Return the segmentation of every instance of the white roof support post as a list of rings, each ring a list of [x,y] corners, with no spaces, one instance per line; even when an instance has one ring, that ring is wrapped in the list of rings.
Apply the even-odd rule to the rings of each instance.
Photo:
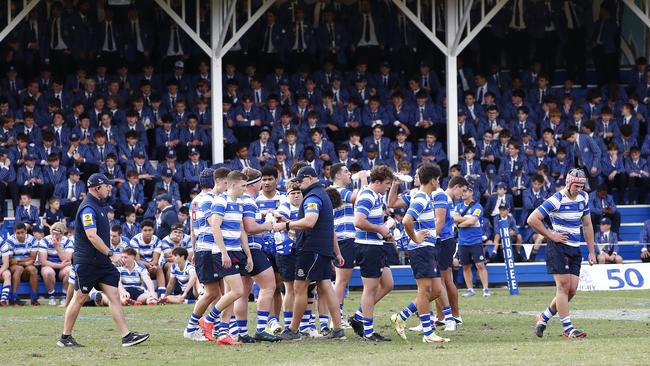
[[[633,0],[623,0],[623,2],[646,26],[646,27],[650,28],[650,0],[642,0],[639,2],[643,4],[643,9]]]
[[[28,2],[23,1],[23,9],[12,19],[11,12],[11,1],[7,1],[8,7],[8,12],[7,16],[8,24],[0,32],[0,42],[2,42],[15,28],[32,10],[41,0],[32,0]]]
[[[453,46],[458,33],[462,32],[462,28],[459,27],[457,14],[458,8],[456,4],[456,0],[446,0],[446,43],[449,48],[449,51],[446,56],[446,77],[447,115],[447,155],[450,166],[458,163],[458,142],[459,138],[458,133],[458,81],[456,76],[457,72],[457,54],[448,46]]]
[[[495,16],[509,0],[498,0],[491,9],[486,9],[485,0],[437,0],[445,1],[446,17],[446,40],[439,40],[436,35],[436,1],[432,0],[431,24],[424,24],[421,15],[421,0],[416,0],[417,15],[407,7],[406,0],[392,0],[399,10],[403,12],[413,23],[446,57],[445,71],[446,75],[447,117],[447,154],[450,165],[457,164],[459,152],[458,120],[457,116],[458,104],[458,82],[456,77],[457,69],[457,57],[462,51]],[[471,12],[474,6],[480,6],[481,14],[481,19],[476,25],[472,27]],[[633,3],[635,0],[622,0],[626,3]],[[647,4],[650,0],[643,0]]]
[[[216,164],[224,161],[223,114],[223,93],[222,58],[220,55],[220,39],[225,36],[228,25],[224,25],[221,20],[226,3],[232,2],[232,9],[236,4],[236,0],[223,1],[221,0],[211,0],[211,42],[213,46],[211,57],[211,91],[212,133],[212,163]]]

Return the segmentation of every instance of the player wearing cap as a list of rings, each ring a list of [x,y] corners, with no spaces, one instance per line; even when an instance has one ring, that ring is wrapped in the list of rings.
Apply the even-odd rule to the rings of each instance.
[[[454,222],[458,229],[458,254],[460,263],[463,267],[463,271],[465,282],[467,286],[467,291],[463,296],[474,296],[472,273],[472,265],[476,266],[479,277],[483,287],[483,296],[486,297],[490,296],[488,285],[488,274],[485,265],[486,260],[482,240],[483,232],[480,221],[483,214],[483,209],[479,202],[474,201],[474,187],[461,188],[462,200],[455,208],[453,215]]]
[[[354,223],[356,230],[355,242],[357,246],[357,263],[360,267],[360,271],[364,287],[361,299],[361,314],[356,314],[348,320],[353,328],[356,334],[369,341],[391,341],[374,331],[374,308],[379,299],[380,287],[385,261],[385,256],[383,248],[384,241],[392,237],[391,231],[384,223],[383,195],[387,192],[394,178],[393,172],[385,164],[372,168],[370,176],[370,183],[358,195],[355,204]]]
[[[351,178],[351,174],[347,166],[343,163],[337,163],[332,166],[330,174],[334,181],[332,186],[341,194],[342,205],[334,210],[334,222],[336,237],[344,262],[342,266],[337,266],[335,270],[336,275],[335,292],[339,302],[341,319],[344,319],[344,302],[345,292],[349,283],[355,263],[356,248],[355,239],[356,231],[354,225],[354,205],[359,193],[359,189],[351,191],[347,188],[352,183]],[[360,189],[363,189],[367,184],[367,179],[365,171],[359,174],[360,178]]]
[[[320,301],[324,302],[332,315],[336,315],[338,302],[331,283],[331,267],[333,259],[341,266],[343,262],[334,233],[333,207],[330,198],[320,184],[316,171],[310,165],[300,168],[293,182],[299,182],[303,195],[303,199],[296,221],[279,222],[274,225],[274,231],[284,231],[296,230],[297,234],[296,241],[297,254],[294,287],[295,296],[293,310],[293,316],[291,324],[282,334],[282,339],[289,340],[296,340],[301,338],[299,331],[300,322],[308,303],[308,286],[311,281],[315,281],[317,285]],[[330,339],[345,339],[344,331],[341,327],[341,320],[339,316],[333,316],[333,329],[326,337]]]
[[[431,318],[431,303],[442,293],[442,284],[440,278],[440,273],[437,266],[436,237],[431,233],[435,228],[434,206],[431,195],[439,186],[438,180],[441,174],[440,167],[426,164],[419,167],[416,174],[420,183],[420,189],[413,194],[408,210],[403,219],[404,229],[411,240],[408,244],[410,263],[417,285],[417,295],[415,301],[411,303],[399,314],[392,314],[391,320],[399,336],[406,340],[403,322],[407,318],[401,314],[412,314],[417,309],[424,334],[423,343],[442,343],[450,341],[434,334],[435,326]]]
[[[101,174],[92,174],[87,181],[88,194],[81,204],[76,215],[73,262],[75,266],[76,277],[75,290],[72,300],[66,309],[62,335],[56,344],[61,347],[82,347],[71,335],[73,328],[81,307],[89,298],[89,294],[92,288],[99,286],[111,305],[110,312],[122,336],[122,346],[127,347],[139,344],[147,340],[149,335],[129,331],[121,306],[118,289],[120,274],[114,265],[124,265],[121,256],[114,255],[108,246],[110,231],[108,220],[104,211],[102,201],[109,195],[112,182]]]
[[[585,173],[579,169],[571,169],[567,175],[565,188],[551,196],[528,217],[527,223],[538,233],[547,238],[548,242],[546,257],[547,270],[554,278],[556,285],[556,295],[547,309],[536,317],[535,333],[538,337],[542,337],[549,321],[557,312],[562,323],[564,331],[563,336],[570,339],[587,337],[586,333],[577,329],[573,325],[569,315],[569,303],[575,295],[578,286],[582,256],[580,249],[580,244],[583,240],[583,234],[588,248],[588,260],[590,265],[596,264],[596,259],[594,241],[594,234],[588,202],[590,197],[583,190],[587,180]],[[551,219],[552,229],[546,228],[542,221],[546,219]]]

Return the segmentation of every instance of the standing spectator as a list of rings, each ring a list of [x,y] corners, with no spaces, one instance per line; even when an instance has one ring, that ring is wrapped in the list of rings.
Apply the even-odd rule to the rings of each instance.
[[[384,43],[384,32],[386,31],[383,22],[378,13],[373,11],[370,1],[366,0],[359,1],[360,13],[351,21],[352,29],[350,30],[352,35],[352,43],[351,47],[356,62],[363,62],[368,64],[371,70],[376,70],[382,55],[382,49],[381,47]]]
[[[157,207],[160,212],[160,216],[156,223],[156,237],[161,238],[165,238],[170,234],[172,230],[172,226],[178,223],[178,217],[176,209],[173,205],[174,201],[171,195],[167,194],[162,194],[157,197]]]
[[[75,65],[72,61],[72,52],[71,48],[73,44],[71,25],[67,20],[62,17],[62,6],[60,2],[53,2],[50,8],[50,21],[48,25],[49,33],[50,37],[49,42],[49,62],[53,70],[63,75],[69,74],[71,70],[71,65]]]
[[[601,86],[611,83],[618,83],[618,60],[617,56],[620,50],[619,39],[620,35],[620,31],[608,5],[603,3],[600,8],[599,19],[595,22],[591,39],[593,47],[592,52],[598,78],[598,85]]]

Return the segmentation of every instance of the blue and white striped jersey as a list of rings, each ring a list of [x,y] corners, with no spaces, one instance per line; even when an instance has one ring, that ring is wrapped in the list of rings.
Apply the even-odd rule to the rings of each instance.
[[[434,209],[442,208],[446,209],[446,213],[444,218],[445,222],[443,227],[440,233],[436,233],[441,240],[445,240],[454,237],[454,231],[453,227],[454,223],[451,215],[454,208],[453,200],[447,195],[445,191],[439,188],[435,191],[432,194]],[[436,220],[443,219],[436,216]]]
[[[382,195],[378,194],[368,187],[365,187],[357,196],[354,212],[363,214],[369,222],[376,225],[380,225],[384,223],[384,217]],[[383,241],[381,235],[378,233],[364,231],[358,228],[355,228],[355,242],[359,244],[378,245],[383,245]]]
[[[52,263],[60,263],[62,262],[57,251],[54,246],[53,240],[51,235],[49,235],[38,242],[38,252],[47,252],[47,260]],[[71,240],[64,236],[62,236],[60,244],[60,250],[67,253],[74,253],[74,244]]]
[[[244,194],[243,199],[243,217],[248,218],[253,218],[259,224],[263,224],[266,219],[262,216],[261,211],[258,206],[256,202],[258,195],[252,197],[248,194]],[[264,244],[265,240],[265,233],[260,233],[252,235],[250,233],[248,236],[248,244],[251,249],[261,249]]]
[[[116,244],[118,245],[113,245],[112,241],[109,248],[113,254],[121,254],[125,249],[130,248],[130,244],[126,241],[124,237],[121,237],[120,243]],[[135,248],[134,248],[134,249],[138,250]]]
[[[144,282],[142,278],[149,277],[147,269],[141,264],[136,262],[134,268],[131,270],[125,266],[117,268],[120,273],[120,280],[124,288],[125,287],[144,287]]]
[[[153,261],[153,253],[158,250],[161,243],[159,238],[153,235],[149,243],[146,243],[143,238],[143,234],[139,233],[132,238],[130,242],[130,246],[138,252],[140,259],[149,262]]]
[[[9,254],[15,259],[21,259],[30,257],[31,253],[38,251],[38,246],[36,241],[34,237],[29,234],[25,234],[25,239],[23,242],[19,242],[14,234],[10,236],[6,239],[2,245],[2,254]]]
[[[286,199],[285,195],[281,193],[276,191],[276,193],[273,197],[269,199],[262,193],[255,197],[255,201],[257,205],[260,212],[271,210],[276,211],[280,206]],[[269,232],[263,234],[264,238],[264,242],[262,248],[262,250],[268,253],[275,253],[275,242],[273,238],[273,233]]]
[[[190,208],[190,217],[191,223],[196,239],[196,251],[212,251],[215,246],[215,241],[208,219],[212,215],[211,208],[216,196],[211,192],[201,192],[192,200]]]
[[[225,193],[223,193],[216,198],[212,206],[211,211],[215,214],[221,216],[223,220],[220,227],[221,232],[223,236],[225,248],[229,251],[241,251],[241,234],[243,227],[243,223],[244,205],[243,201],[240,197],[235,201]],[[212,253],[219,253],[219,249],[216,245]]]
[[[186,249],[188,252],[192,252],[191,236],[185,234],[178,244],[175,244],[171,238],[171,234],[162,239],[160,249],[160,253],[170,253],[174,248],[178,247]]]
[[[282,255],[286,255],[290,254],[293,248],[295,243],[294,239],[291,238],[287,232],[282,231],[275,234],[279,235],[283,238],[279,243],[274,240],[276,248],[276,253]],[[300,207],[291,205],[289,201],[284,201],[280,206],[276,212],[286,218],[290,221],[297,221]]]
[[[589,199],[588,194],[583,191],[579,193],[574,201],[564,194],[564,190],[554,194],[538,207],[538,211],[545,217],[549,217],[551,221],[553,230],[559,232],[566,233],[568,238],[565,244],[574,247],[579,247],[583,239],[581,230],[582,226],[581,220],[585,215],[590,215],[590,211],[588,203]]]
[[[175,278],[182,291],[185,291],[187,287],[191,274],[195,272],[194,266],[187,260],[182,271],[179,266],[175,263],[172,264],[170,274],[171,278]]]
[[[410,200],[410,204],[406,214],[412,216],[415,220],[413,224],[415,233],[422,231],[428,231],[432,233],[435,229],[435,218],[432,199],[431,196],[419,190]],[[412,250],[423,247],[430,246],[435,246],[435,237],[430,235],[421,243],[417,244],[413,240],[409,240],[408,246],[408,250]]]
[[[342,205],[335,209],[333,213],[336,237],[338,241],[355,238],[356,232],[353,221],[354,219],[354,206],[351,202],[353,192],[345,187],[340,187],[336,185],[332,186],[340,193],[342,200]]]

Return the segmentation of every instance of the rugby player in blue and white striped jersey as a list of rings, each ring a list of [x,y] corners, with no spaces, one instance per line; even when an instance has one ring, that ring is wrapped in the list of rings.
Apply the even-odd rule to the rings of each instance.
[[[192,261],[189,253],[193,254],[191,247],[191,239],[189,235],[185,235],[183,225],[179,223],[172,225],[170,234],[164,238],[161,239],[161,242],[156,251],[162,256],[161,265],[165,274],[166,282],[169,282],[170,275],[170,268],[174,262],[172,256],[173,249],[178,248],[182,248],[188,251],[188,260]]]
[[[163,270],[159,264],[160,252],[159,248],[161,244],[160,239],[154,233],[154,229],[155,225],[153,221],[149,220],[144,220],[141,225],[141,232],[133,237],[130,242],[130,247],[135,249],[138,254],[137,261],[145,267],[152,278],[156,279],[158,286],[158,293],[161,297],[165,291],[165,278]]]
[[[172,250],[172,259],[170,271],[170,279],[167,285],[167,291],[168,295],[165,302],[174,303],[186,303],[197,299],[199,294],[197,277],[195,269],[188,258],[189,253],[185,248],[177,247]]]
[[[33,236],[27,233],[26,224],[19,222],[14,225],[14,234],[8,237],[2,245],[2,253],[11,253],[10,258],[10,271],[12,275],[12,297],[10,301],[17,305],[24,305],[23,301],[17,298],[16,291],[21,280],[29,279],[31,304],[35,306],[39,306],[37,289],[38,287],[38,271],[35,262],[37,254],[37,243]]]
[[[154,285],[145,266],[135,260],[138,254],[136,250],[132,248],[128,248],[123,251],[122,256],[124,265],[117,267],[120,274],[120,287],[122,299],[129,299],[137,303],[158,304]]]
[[[588,248],[588,259],[590,266],[596,263],[594,235],[589,206],[589,195],[583,191],[587,179],[584,172],[579,169],[571,169],[567,175],[565,188],[551,196],[528,217],[527,223],[538,233],[544,236],[548,240],[546,259],[547,269],[549,273],[553,275],[556,285],[556,295],[545,311],[536,316],[535,335],[542,337],[549,320],[557,313],[562,323],[564,331],[562,336],[571,339],[588,337],[586,333],[574,327],[569,315],[569,303],[576,293],[578,287],[582,257],[579,244],[583,241],[583,234]],[[542,222],[546,219],[550,219],[552,230],[548,229]]]
[[[439,343],[450,341],[434,334],[435,326],[431,318],[431,303],[442,293],[442,285],[437,265],[436,236],[432,234],[435,229],[435,222],[434,206],[431,193],[437,189],[439,185],[438,180],[441,174],[440,167],[427,164],[419,167],[416,172],[421,187],[411,197],[409,207],[402,221],[406,232],[410,239],[408,246],[411,265],[418,289],[415,301],[409,304],[402,313],[392,315],[391,320],[399,336],[405,339],[403,320],[402,314],[406,312],[410,315],[415,307],[418,311],[424,335],[423,343]]]
[[[351,183],[351,174],[346,165],[342,163],[338,163],[331,166],[330,175],[334,181],[332,186],[340,193],[342,201],[342,205],[334,210],[334,221],[336,236],[341,253],[344,259],[344,263],[342,267],[337,266],[335,270],[336,276],[336,281],[334,289],[340,304],[340,313],[342,322],[344,322],[344,327],[350,327],[344,320],[344,301],[345,293],[349,283],[355,263],[356,246],[354,241],[356,233],[354,225],[354,205],[360,190],[351,190],[347,188]],[[359,174],[361,191],[367,184],[367,179],[365,171]]]
[[[211,215],[213,202],[215,198],[213,191],[215,184],[213,169],[209,168],[200,172],[199,181],[201,191],[192,201],[190,207],[191,236],[195,257],[195,267],[199,281],[204,287],[204,292],[195,304],[184,332],[184,338],[196,341],[204,341],[208,340],[198,324],[209,305],[221,296],[221,287],[218,280],[218,274],[214,271],[215,263],[212,251],[216,244],[208,219]]]
[[[388,292],[380,293],[380,282],[385,262],[385,256],[383,248],[384,241],[392,237],[390,230],[384,223],[383,195],[387,192],[394,179],[393,173],[388,166],[380,165],[372,169],[370,175],[370,184],[359,193],[355,205],[354,223],[356,230],[355,241],[358,251],[357,257],[364,288],[361,299],[362,321],[352,316],[349,321],[356,334],[369,341],[391,341],[374,331],[374,306],[381,299],[380,294],[384,295]]]
[[[65,303],[65,295],[68,284],[68,277],[71,267],[71,260],[74,250],[74,246],[73,242],[64,236],[67,229],[64,223],[58,222],[51,226],[51,234],[44,238],[38,242],[39,261],[41,266],[41,275],[49,297],[48,301],[48,305],[52,306],[56,305],[55,292],[55,283],[57,279],[63,282],[64,294],[61,301]]]

